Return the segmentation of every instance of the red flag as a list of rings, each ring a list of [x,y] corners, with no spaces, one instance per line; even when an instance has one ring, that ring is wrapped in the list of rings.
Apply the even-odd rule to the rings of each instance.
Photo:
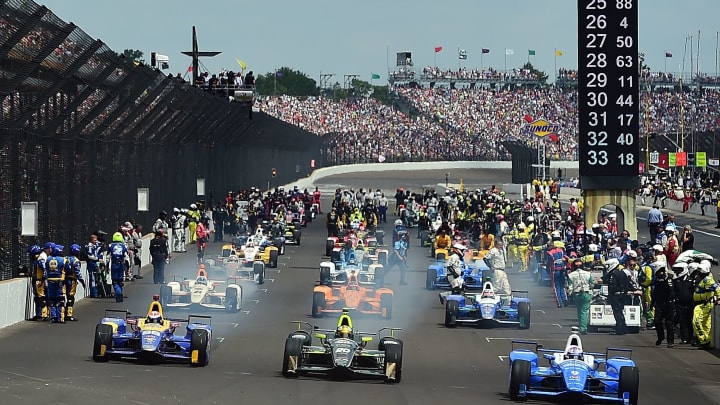
[[[189,66],[187,71],[189,72],[193,72],[193,66],[191,65]]]
[[[553,142],[558,143],[559,141],[559,139],[558,135],[553,133],[549,135],[549,139]]]
[[[443,47],[442,46],[438,46],[434,48],[435,53],[441,52],[443,49]]]
[[[522,118],[528,123],[534,122],[533,121],[533,120],[531,116],[527,114]]]

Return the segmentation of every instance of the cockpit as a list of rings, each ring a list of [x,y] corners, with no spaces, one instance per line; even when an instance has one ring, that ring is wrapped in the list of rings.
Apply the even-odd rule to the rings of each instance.
[[[575,327],[573,327],[573,332],[568,338],[565,350],[563,354],[563,360],[573,359],[578,360],[583,360],[583,352],[582,343],[580,337],[576,334]]]
[[[195,284],[206,285],[208,284],[208,279],[204,276],[200,276],[196,278],[196,280]]]
[[[346,290],[351,291],[358,291],[360,288],[357,276],[354,271],[352,272],[351,272],[349,276],[347,285]]]
[[[494,289],[491,282],[487,281],[483,284],[483,289],[481,295],[482,298],[495,298],[495,294]]]
[[[353,339],[354,337],[352,326],[352,321],[347,311],[344,310],[338,321],[337,327],[335,335],[336,338],[344,338]]]

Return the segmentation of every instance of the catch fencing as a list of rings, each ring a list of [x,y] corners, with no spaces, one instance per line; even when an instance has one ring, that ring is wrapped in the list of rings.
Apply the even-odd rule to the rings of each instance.
[[[61,20],[45,7],[27,0],[0,0],[0,172],[0,279],[10,279],[19,265],[28,263],[27,245],[51,240],[68,246],[72,243],[84,244],[90,234],[99,229],[112,233],[125,221],[144,224],[146,233],[159,212],[203,200],[209,204],[224,197],[227,190],[286,183],[309,174],[312,162],[320,162],[320,138],[261,113],[249,116],[247,108],[165,75],[160,71],[120,56],[101,41],[92,38],[75,25]],[[23,202],[38,202],[37,232],[35,236],[21,236],[21,206]],[[138,188],[149,189],[149,211],[138,211]],[[197,179],[205,179],[205,195],[197,193]],[[277,177],[271,177],[272,168],[276,169]]]

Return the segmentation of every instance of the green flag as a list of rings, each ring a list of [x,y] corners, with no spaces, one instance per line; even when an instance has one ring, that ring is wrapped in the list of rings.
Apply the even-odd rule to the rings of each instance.
[[[536,54],[535,50],[528,50],[528,55],[531,56],[535,56]]]
[[[696,152],[696,166],[699,167],[706,167],[707,165],[707,156],[706,152]]]
[[[379,74],[372,73],[371,79],[376,80],[376,79],[380,79],[381,78]]]

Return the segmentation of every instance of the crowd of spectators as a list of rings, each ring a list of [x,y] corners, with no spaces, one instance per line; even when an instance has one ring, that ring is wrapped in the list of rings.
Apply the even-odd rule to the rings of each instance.
[[[435,79],[442,79],[449,80],[456,79],[479,80],[538,80],[538,75],[527,69],[515,68],[506,72],[499,71],[493,68],[475,68],[469,69],[466,67],[462,67],[456,70],[448,69],[441,69],[437,67],[428,66],[423,69],[421,78],[428,80]]]

